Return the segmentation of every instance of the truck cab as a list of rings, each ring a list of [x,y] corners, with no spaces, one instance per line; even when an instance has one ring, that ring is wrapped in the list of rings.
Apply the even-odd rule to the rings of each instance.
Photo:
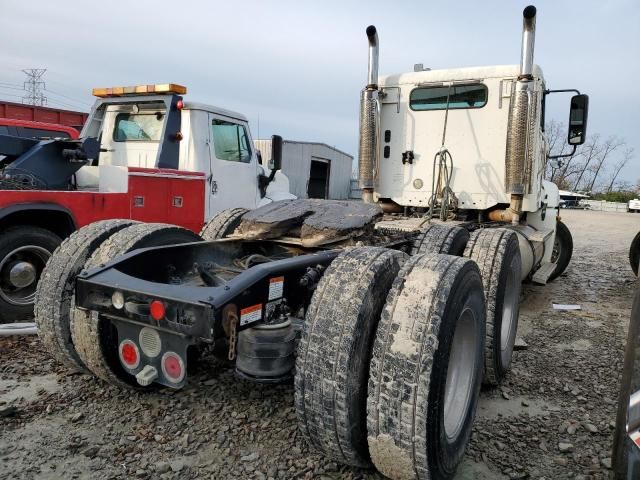
[[[258,188],[258,178],[266,175],[267,167],[261,165],[259,153],[253,145],[247,118],[240,113],[209,105],[184,101],[181,96],[187,89],[179,85],[147,86],[147,95],[129,94],[116,89],[93,89],[98,99],[80,136],[100,138],[100,156],[95,162],[80,169],[79,187],[95,187],[96,171],[101,166],[122,167],[165,168],[204,173],[206,177],[205,208],[205,219],[226,208],[237,207],[252,209],[263,203],[265,197],[287,198],[289,190],[288,179],[279,171],[265,193]],[[158,95],[159,91],[167,95]]]
[[[507,65],[420,71],[386,76],[380,79],[382,140],[379,153],[381,157],[376,197],[389,199],[403,206],[427,207],[433,191],[433,163],[443,147],[447,149],[453,162],[449,187],[455,195],[458,207],[463,210],[485,210],[510,201],[505,185],[505,154],[508,135],[510,105],[519,72],[519,65]],[[547,146],[543,133],[541,117],[544,82],[542,71],[536,64],[533,69],[532,108],[530,115],[531,128],[529,139],[534,168],[529,172],[523,204],[525,210],[535,211],[540,207],[542,195],[542,178]]]
[[[570,231],[558,219],[560,200],[557,186],[543,178],[548,162],[560,158],[549,156],[549,145],[544,133],[545,99],[549,93],[572,92],[567,141],[574,149],[585,141],[588,104],[588,97],[575,90],[548,90],[540,67],[533,63],[535,36],[536,8],[528,5],[523,12],[522,50],[519,64],[432,70],[416,65],[413,72],[382,76],[378,75],[379,40],[376,28],[370,25],[366,31],[369,44],[368,82],[361,93],[359,161],[359,181],[364,201],[380,205],[386,213],[415,217],[414,228],[431,221],[462,223],[472,228],[506,226],[518,234],[523,263],[522,277],[543,285],[560,275],[568,265],[572,250]]]

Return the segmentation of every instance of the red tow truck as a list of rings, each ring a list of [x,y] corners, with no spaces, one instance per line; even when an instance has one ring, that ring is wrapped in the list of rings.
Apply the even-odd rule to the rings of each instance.
[[[41,140],[0,133],[0,323],[31,317],[37,281],[48,259],[64,238],[83,226],[96,221],[115,218],[174,224],[199,232],[207,219],[219,211],[231,207],[254,208],[274,200],[290,198],[288,179],[274,167],[272,172],[261,164],[260,155],[253,146],[247,119],[241,114],[216,107],[184,101],[186,88],[175,83],[94,89],[97,98],[79,138],[57,138]]]

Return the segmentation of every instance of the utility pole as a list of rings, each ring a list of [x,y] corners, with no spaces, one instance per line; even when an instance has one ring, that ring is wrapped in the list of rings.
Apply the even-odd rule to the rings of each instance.
[[[24,83],[24,88],[27,93],[23,98],[23,103],[39,106],[45,106],[47,103],[47,99],[43,92],[46,88],[45,82],[41,80],[42,77],[46,71],[46,69],[25,69],[21,71],[27,75],[27,79]]]

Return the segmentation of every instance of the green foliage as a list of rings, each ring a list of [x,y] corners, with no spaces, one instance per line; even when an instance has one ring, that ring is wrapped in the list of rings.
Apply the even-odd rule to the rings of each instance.
[[[602,200],[612,202],[619,202],[626,203],[631,200],[638,197],[637,193],[630,191],[613,191],[611,192],[606,192],[594,194],[592,198],[595,200]]]

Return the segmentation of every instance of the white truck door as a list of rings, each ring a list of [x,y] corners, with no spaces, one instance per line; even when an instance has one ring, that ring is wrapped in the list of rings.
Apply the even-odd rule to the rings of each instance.
[[[228,208],[241,207],[251,209],[255,208],[259,200],[257,158],[246,124],[227,117],[209,113],[209,138],[211,169],[207,185],[209,192],[209,216]]]

